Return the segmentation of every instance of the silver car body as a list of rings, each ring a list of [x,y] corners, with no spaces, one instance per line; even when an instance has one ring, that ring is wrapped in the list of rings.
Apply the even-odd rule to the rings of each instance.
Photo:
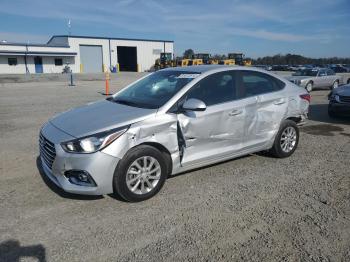
[[[328,88],[332,87],[335,82],[342,83],[342,79],[331,70],[327,69],[314,69],[313,71],[317,72],[317,76],[295,76],[287,77],[287,79],[293,83],[305,88],[308,83],[312,82],[313,86],[313,88]]]
[[[44,172],[56,185],[68,192],[83,194],[103,195],[113,192],[112,179],[118,163],[131,148],[143,144],[164,148],[171,156],[171,171],[172,175],[192,169],[230,159],[247,154],[271,148],[282,121],[291,118],[303,120],[307,117],[309,103],[299,96],[305,94],[305,90],[272,73],[254,68],[217,66],[193,66],[185,68],[170,68],[164,70],[180,70],[200,73],[200,75],[186,85],[159,109],[143,109],[112,103],[106,100],[98,101],[63,113],[55,117],[45,124],[41,129],[40,142],[41,160]],[[274,77],[284,82],[285,86],[282,90],[206,107],[205,111],[191,111],[180,113],[174,113],[168,112],[178,100],[195,84],[209,75],[226,70],[244,70],[257,71]],[[76,138],[82,137],[101,131],[124,126],[130,125],[127,131],[111,144],[102,150],[92,154],[77,154],[64,152],[60,143]],[[98,186],[88,187],[73,184],[64,176],[66,170],[86,170],[94,179]]]

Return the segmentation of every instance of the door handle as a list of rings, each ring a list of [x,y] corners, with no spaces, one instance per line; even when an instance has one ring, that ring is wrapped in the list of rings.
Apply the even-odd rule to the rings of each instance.
[[[241,110],[234,110],[230,112],[229,115],[230,116],[234,116],[242,114],[243,111]]]
[[[276,101],[275,100],[274,105],[281,105],[286,103],[286,101],[282,99]]]

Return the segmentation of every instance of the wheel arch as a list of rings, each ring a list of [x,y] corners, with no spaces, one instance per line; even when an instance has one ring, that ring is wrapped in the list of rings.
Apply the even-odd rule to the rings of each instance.
[[[159,143],[155,142],[146,142],[139,144],[136,146],[146,145],[151,146],[159,150],[165,157],[166,162],[167,166],[167,173],[169,176],[172,172],[173,165],[171,155],[169,151],[166,147]]]
[[[293,116],[291,116],[284,119],[285,120],[291,120],[295,122],[297,124],[302,121],[302,117],[298,116],[300,117]]]

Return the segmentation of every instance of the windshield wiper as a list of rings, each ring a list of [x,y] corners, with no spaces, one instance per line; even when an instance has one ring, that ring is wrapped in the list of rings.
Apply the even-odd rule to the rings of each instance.
[[[122,104],[130,106],[136,106],[137,108],[138,104],[136,103],[128,100],[120,99],[113,99],[112,101],[116,103]]]

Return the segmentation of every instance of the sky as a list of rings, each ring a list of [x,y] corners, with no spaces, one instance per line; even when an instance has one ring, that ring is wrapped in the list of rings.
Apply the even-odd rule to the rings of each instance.
[[[235,52],[243,52],[248,57],[256,58],[269,55],[293,53],[311,57],[350,57],[350,0],[206,0],[105,0],[101,1],[83,0],[0,0],[0,40],[20,42],[43,43],[47,42],[52,35],[68,34],[68,20],[71,20],[71,35],[79,35],[174,40],[175,55],[181,55],[186,49],[191,48],[197,53],[206,52],[213,54],[225,54]]]

